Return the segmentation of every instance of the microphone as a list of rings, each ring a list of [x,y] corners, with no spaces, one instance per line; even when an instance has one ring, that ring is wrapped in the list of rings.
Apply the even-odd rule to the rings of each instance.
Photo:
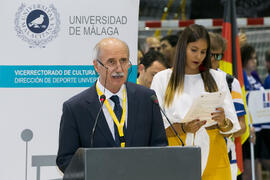
[[[101,107],[104,103],[106,99],[106,97],[103,93],[100,97],[101,105]]]
[[[172,129],[173,130],[175,135],[177,136],[180,141],[182,146],[184,146],[184,144],[182,140],[177,132],[173,126],[171,122],[163,110],[160,106],[156,95],[152,95],[151,98],[151,99],[153,102],[153,103],[157,105],[162,113],[163,114],[170,125]]]
[[[100,97],[100,100],[101,104],[100,108],[98,112],[95,120],[94,123],[91,134],[90,139],[91,147],[93,147],[94,139],[95,130],[96,128],[99,116],[102,110],[103,105],[106,99],[106,97],[103,93]]]

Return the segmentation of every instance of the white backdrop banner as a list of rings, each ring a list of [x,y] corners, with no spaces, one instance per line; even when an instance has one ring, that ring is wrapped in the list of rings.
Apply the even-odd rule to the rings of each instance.
[[[63,177],[60,171],[56,168],[54,159],[58,149],[58,133],[63,102],[75,94],[92,85],[98,77],[93,67],[92,60],[92,54],[95,44],[103,38],[108,37],[116,37],[126,42],[130,49],[130,59],[133,65],[130,72],[129,81],[136,82],[136,75],[138,27],[139,0],[75,0],[56,1],[50,0],[29,0],[25,1],[13,0],[1,0],[0,5],[0,20],[1,24],[0,33],[0,110],[0,139],[2,143],[0,150],[0,180],[37,179],[55,179]]]
[[[253,124],[261,124],[270,123],[270,90],[267,90],[263,91],[249,91],[248,94],[248,110],[250,111],[252,118]]]

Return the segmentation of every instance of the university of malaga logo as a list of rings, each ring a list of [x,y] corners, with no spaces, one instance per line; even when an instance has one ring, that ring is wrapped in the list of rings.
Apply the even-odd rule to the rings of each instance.
[[[15,19],[15,31],[17,32],[17,36],[24,41],[26,41],[30,46],[31,47],[38,47],[42,48],[46,46],[46,44],[56,38],[58,33],[60,30],[60,18],[58,13],[56,9],[52,4],[48,6],[40,4],[33,4],[29,6],[22,4],[19,8],[16,14]]]

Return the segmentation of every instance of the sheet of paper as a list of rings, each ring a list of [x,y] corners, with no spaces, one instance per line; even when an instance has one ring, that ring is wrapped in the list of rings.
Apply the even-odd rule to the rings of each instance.
[[[222,107],[223,101],[224,103],[225,93],[221,92],[216,92],[214,93],[206,93],[202,94],[195,99],[188,112],[185,116],[182,122],[188,122],[194,120],[194,119],[207,120],[207,125],[211,125],[216,124],[216,122],[212,120],[212,118],[211,113],[216,112],[216,108],[218,107]]]

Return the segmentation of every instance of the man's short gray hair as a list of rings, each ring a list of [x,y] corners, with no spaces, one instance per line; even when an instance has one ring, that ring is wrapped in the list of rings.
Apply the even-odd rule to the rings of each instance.
[[[127,44],[127,43],[117,38],[105,38],[103,39],[96,44],[93,50],[93,60],[99,59],[100,52],[101,48],[101,42],[105,39],[114,39],[119,41],[123,43],[126,47],[128,51],[128,58],[130,54],[128,45]]]
[[[97,43],[94,48],[93,51],[93,60],[99,59],[100,48],[99,43]]]

